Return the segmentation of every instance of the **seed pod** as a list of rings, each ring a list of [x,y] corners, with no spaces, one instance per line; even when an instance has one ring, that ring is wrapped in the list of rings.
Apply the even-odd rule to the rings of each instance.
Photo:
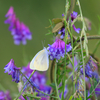
[[[54,33],[60,30],[64,25],[64,23],[63,22],[59,22],[59,24],[58,22],[52,30],[52,33]]]

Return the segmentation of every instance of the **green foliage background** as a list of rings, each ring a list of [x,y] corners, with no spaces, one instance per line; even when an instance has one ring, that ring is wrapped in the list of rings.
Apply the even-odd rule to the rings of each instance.
[[[16,83],[11,81],[13,79],[9,75],[4,73],[4,66],[11,60],[9,59],[14,59],[15,62],[17,67],[21,67],[24,66],[23,61],[23,59],[25,55],[23,57],[23,48],[25,49],[25,53],[27,57],[28,60],[30,61],[35,54],[43,48],[42,42],[46,41],[45,42],[44,46],[48,47],[47,46],[48,44],[52,44],[52,35],[48,35],[48,36],[45,35],[50,29],[44,27],[48,27],[50,25],[49,20],[49,19],[58,18],[62,18],[62,13],[64,13],[65,1],[66,0],[0,0],[0,83],[8,90],[14,94],[14,93],[18,92],[16,85]],[[22,22],[28,26],[30,30],[33,34],[32,35],[33,39],[31,41],[27,41],[27,45],[23,46],[23,45],[16,46],[18,45],[14,45],[13,39],[11,35],[11,32],[9,31],[8,30],[9,25],[4,24],[5,19],[6,21],[5,15],[10,7],[11,6],[13,6],[17,17]],[[92,21],[92,30],[86,32],[90,35],[96,35],[98,34],[99,24],[100,23],[98,19],[97,15],[100,15],[100,0],[80,0],[81,5],[82,9],[83,15],[84,16],[88,18]],[[89,49],[91,53],[94,50],[96,43],[99,40],[90,40],[89,43]],[[96,53],[96,57],[100,57],[100,47],[99,47]],[[78,23],[77,21],[76,26],[79,27],[80,27],[81,23],[80,22]],[[75,11],[79,12],[77,6],[76,5],[74,11]],[[74,34],[77,35],[77,33]]]

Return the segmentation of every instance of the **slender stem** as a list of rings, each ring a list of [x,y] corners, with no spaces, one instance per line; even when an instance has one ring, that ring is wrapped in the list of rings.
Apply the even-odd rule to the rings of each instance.
[[[14,100],[17,100],[20,96],[22,93],[25,86],[28,82],[28,80],[27,80],[23,87],[17,96]],[[34,73],[36,71],[34,70],[31,74],[29,78],[30,79]]]
[[[67,22],[67,29],[70,35],[71,39],[72,51],[72,60],[73,72],[73,82],[74,80],[73,85],[73,93],[75,93],[75,85],[74,76],[75,78],[74,71],[75,71],[74,68],[74,54],[73,41],[73,36],[70,30],[69,25]],[[73,99],[75,100],[75,98]]]
[[[87,36],[87,39],[100,39],[100,35],[93,35],[91,36]]]
[[[68,53],[67,52],[67,56],[69,60],[72,65],[73,66],[74,66],[72,61]]]
[[[59,96],[57,84],[56,79],[56,75],[57,67],[57,63],[55,61],[55,78],[54,78],[56,89],[58,100],[61,100]]]
[[[41,91],[35,87],[35,89],[44,94],[45,95],[50,96],[54,98],[58,98],[57,97],[49,95],[50,94],[46,94],[46,93]],[[27,79],[29,83],[33,86],[33,85],[27,77],[20,71],[23,76]]]
[[[91,95],[92,95],[92,94],[100,83],[100,81],[99,81],[95,88],[93,90],[88,97]]]
[[[85,76],[85,65],[84,61],[83,50],[81,38],[80,39],[81,51],[82,59],[83,65],[83,69],[84,81],[84,100],[86,100],[86,89]]]
[[[86,52],[87,57],[89,53],[88,52],[88,45],[87,47],[88,40],[86,34],[86,28],[87,30],[84,20],[82,13],[80,2],[81,1],[77,0],[77,2],[78,4],[81,17],[83,28],[82,26],[81,37],[84,36],[84,41],[83,46],[86,51]]]
[[[89,79],[92,89],[96,88],[93,86],[91,78],[89,78]],[[94,96],[96,100],[97,100],[97,98],[94,90],[93,94],[94,92]]]
[[[65,85],[66,75],[65,71],[66,69],[66,46],[67,42],[68,32],[66,32],[67,27],[66,29],[66,27],[67,23],[66,25],[67,21],[67,13],[69,8],[69,4],[68,0],[66,0],[65,9],[65,20],[64,24],[65,28],[65,60],[64,73],[64,78],[62,83],[63,87],[63,91],[61,97],[62,100],[64,100],[64,95],[65,87],[66,83]]]
[[[71,0],[71,2],[70,7],[68,11],[66,20],[69,19],[70,16],[74,8],[75,4],[75,0]]]
[[[99,40],[92,54],[93,56],[97,50],[97,49],[100,44],[100,40]]]
[[[100,39],[100,36],[98,35],[90,35],[92,36],[87,36],[87,37],[88,40],[97,39],[95,40]],[[73,42],[75,42],[76,40],[76,38],[78,43],[79,41],[80,43],[80,39],[77,39],[77,37],[74,36]],[[84,37],[85,36],[81,37],[81,41],[84,41],[85,40]],[[71,42],[72,41],[68,42],[71,43]]]

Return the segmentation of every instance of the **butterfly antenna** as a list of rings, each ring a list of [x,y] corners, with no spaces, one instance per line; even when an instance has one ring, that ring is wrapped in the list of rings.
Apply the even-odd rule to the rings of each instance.
[[[45,41],[44,39],[44,43],[42,40],[43,49],[44,47]]]

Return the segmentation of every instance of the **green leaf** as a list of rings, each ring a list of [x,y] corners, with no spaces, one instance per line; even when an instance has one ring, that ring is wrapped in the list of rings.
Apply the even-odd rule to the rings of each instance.
[[[96,79],[94,78],[93,82],[94,80],[94,87],[95,89],[98,83]]]
[[[72,69],[68,68],[66,70],[67,74],[68,73],[72,71]]]
[[[86,98],[87,100],[91,98],[93,96],[91,95]]]
[[[51,83],[50,85],[53,89],[57,90],[56,89],[55,83]]]
[[[73,95],[71,95],[69,99],[70,100],[74,99],[73,98]]]
[[[26,97],[26,96],[30,98],[33,98],[37,100],[40,100],[42,98],[35,96],[32,95],[34,94],[26,93],[22,95],[24,96],[22,97]],[[27,100],[27,99],[26,98],[26,100]]]
[[[79,94],[79,100],[82,100],[81,96]]]
[[[59,87],[58,90],[63,90],[64,85],[63,87],[63,85]]]
[[[49,32],[44,35],[49,35],[53,34],[50,30]]]
[[[90,94],[91,94],[94,88],[93,87],[92,85],[90,88]]]
[[[53,21],[52,22],[55,24],[56,24],[63,21],[61,18],[55,18],[51,20]]]
[[[52,30],[52,33],[56,33],[58,31],[63,27],[64,23],[63,22],[59,22],[59,24],[58,22]]]

